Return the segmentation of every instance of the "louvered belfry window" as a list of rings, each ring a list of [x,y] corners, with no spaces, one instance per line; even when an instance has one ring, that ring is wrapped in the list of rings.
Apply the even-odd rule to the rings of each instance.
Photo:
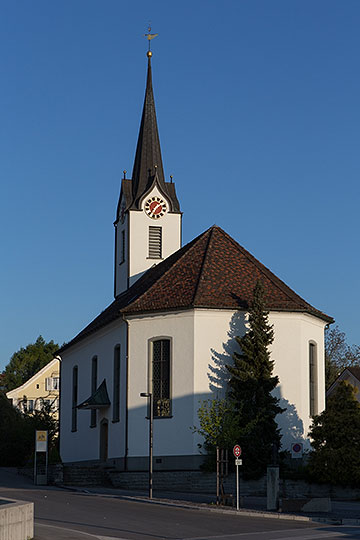
[[[152,379],[153,401],[153,409],[154,417],[171,417],[170,379],[170,339],[161,339],[153,342],[152,369],[153,367]]]
[[[157,259],[162,258],[162,228],[155,226],[149,226],[149,258],[153,258]]]
[[[313,343],[309,343],[309,382],[310,412],[311,417],[318,413],[317,406],[317,370],[316,345]]]

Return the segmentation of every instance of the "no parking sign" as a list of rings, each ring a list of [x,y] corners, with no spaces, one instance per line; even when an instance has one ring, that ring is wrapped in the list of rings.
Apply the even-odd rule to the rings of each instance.
[[[302,458],[303,454],[303,445],[301,442],[291,443],[291,457],[294,458]]]

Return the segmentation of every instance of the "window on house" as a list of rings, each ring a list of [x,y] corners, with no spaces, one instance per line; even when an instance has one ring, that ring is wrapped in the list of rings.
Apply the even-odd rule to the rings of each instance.
[[[30,399],[27,403],[28,407],[26,408],[28,408],[28,412],[32,413],[34,410],[34,400]]]
[[[122,230],[121,233],[121,245],[120,260],[120,264],[124,262],[125,262],[125,247],[126,249],[125,240],[125,230]]]
[[[97,380],[98,360],[96,355],[92,359],[91,380],[91,395],[92,393],[93,395],[97,388]],[[91,409],[90,427],[96,427],[96,409],[92,410]]]
[[[171,385],[170,380],[170,339],[160,339],[152,342],[152,383],[153,405],[153,411],[154,417],[171,417],[171,402],[170,389]]]
[[[77,407],[78,393],[78,367],[74,365],[73,369],[72,388],[72,431],[76,431],[77,429],[77,410],[76,405]]]
[[[120,345],[116,345],[114,349],[114,354],[113,377],[113,422],[118,422],[120,419]]]
[[[162,258],[162,228],[155,226],[149,226],[149,258],[153,258],[157,259]]]
[[[318,414],[317,397],[317,389],[318,385],[317,376],[317,362],[316,345],[313,343],[309,343],[309,393],[310,399],[309,408],[310,416],[314,416],[314,415]]]
[[[45,389],[46,391],[50,391],[59,390],[60,384],[60,382],[59,377],[49,377],[45,379]]]
[[[51,401],[51,411],[54,412],[58,411],[59,407],[59,400],[57,399],[55,399]]]

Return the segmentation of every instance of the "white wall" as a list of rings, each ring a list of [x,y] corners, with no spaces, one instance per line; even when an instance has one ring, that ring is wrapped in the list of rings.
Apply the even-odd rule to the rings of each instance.
[[[124,223],[119,220],[115,225],[115,266],[114,270],[115,274],[115,296],[126,290],[128,286],[128,228],[129,216],[126,212]],[[125,259],[122,263],[121,256],[122,258],[122,231],[126,232],[125,233]]]
[[[167,202],[167,206],[169,209],[169,203],[156,186],[144,199],[142,206],[142,211],[137,211],[133,210],[129,212],[129,237],[130,259],[129,272],[131,285],[140,277],[145,270],[158,263],[179,249],[181,245],[181,215],[167,212],[160,219],[155,220],[146,215],[144,210],[144,206],[147,199],[153,196],[159,196]],[[152,259],[148,258],[149,247],[148,246],[149,226],[157,226],[162,227],[162,259]]]
[[[274,393],[280,398],[280,405],[288,410],[276,418],[283,432],[282,447],[289,449],[291,442],[306,439],[311,422],[309,407],[310,403],[309,388],[309,341],[317,344],[318,400],[318,413],[325,409],[324,329],[326,322],[310,315],[299,313],[271,312],[269,316],[269,322],[274,325],[274,341],[271,347],[271,357],[274,361],[274,374],[279,376],[279,384]],[[212,392],[214,396],[221,396],[222,378],[226,380],[227,372],[219,367],[232,362],[233,349],[240,350],[234,340],[235,335],[244,335],[246,321],[244,313],[219,310],[195,310],[195,375],[194,384],[195,394],[206,399],[206,392]],[[197,411],[194,409],[194,423],[197,419]],[[220,375],[220,380],[215,381]]]
[[[278,416],[277,420],[283,431],[283,446],[288,448],[294,440],[306,439],[311,422],[310,414],[309,371],[309,341],[315,342],[317,349],[317,366],[318,384],[317,407],[319,414],[325,407],[325,372],[324,349],[324,330],[326,323],[318,318],[306,314],[271,312],[270,321],[274,326],[274,341],[271,348],[271,356],[275,362],[275,373],[279,376],[280,382],[278,388],[281,406],[286,407],[288,411]],[[289,421],[294,426],[292,430],[289,429]]]
[[[108,418],[109,439],[108,452],[109,458],[123,456],[125,451],[126,363],[126,324],[119,320],[64,352],[62,356],[61,373],[61,381],[60,454],[63,461],[78,461],[99,459],[100,429],[99,425],[102,418]],[[90,418],[91,412],[87,410],[77,410],[77,431],[72,433],[72,373],[74,365],[78,365],[78,405],[91,395],[91,372],[92,358],[96,355],[98,359],[98,386],[105,377],[111,404],[113,400],[113,368],[114,348],[117,344],[121,344],[120,359],[121,370],[120,377],[121,382],[120,395],[120,422],[112,423],[112,406],[102,411],[97,413],[97,424],[95,428],[90,428]]]
[[[193,437],[190,429],[192,424],[193,413],[194,371],[193,361],[194,349],[194,334],[193,311],[188,311],[135,318],[129,318],[129,354],[130,358],[129,369],[129,457],[148,455],[148,422],[146,418],[147,410],[147,398],[140,398],[140,393],[148,391],[149,371],[149,340],[156,337],[170,337],[172,342],[171,377],[172,418],[160,418],[154,420],[154,455],[186,455],[193,454]]]
[[[147,269],[160,262],[176,251],[181,247],[181,213],[174,214],[167,211],[161,218],[154,220],[145,213],[144,208],[146,200],[154,196],[162,198],[167,204],[168,211],[170,207],[169,201],[155,186],[149,194],[143,200],[141,210],[131,210],[127,212],[125,220],[122,225],[120,221],[114,226],[117,228],[116,237],[116,258],[115,267],[116,295],[127,289],[129,275],[129,287],[133,284]],[[149,249],[148,243],[149,231],[149,226],[158,226],[162,228],[162,259],[151,259],[148,257]],[[122,249],[122,236],[121,231],[125,230],[126,254],[126,261],[120,264]]]
[[[198,424],[197,412],[200,400],[223,395],[227,374],[224,366],[232,361],[233,347],[239,348],[233,338],[244,333],[246,321],[245,314],[237,311],[197,309],[186,311],[129,317],[129,352],[128,439],[129,457],[148,456],[148,437],[147,400],[139,395],[149,390],[149,339],[169,337],[172,343],[171,380],[172,418],[154,419],[154,455],[163,456],[197,455],[199,436],[192,434],[191,426]],[[119,320],[64,353],[62,364],[61,437],[61,456],[64,461],[90,460],[99,458],[99,420],[96,428],[90,429],[90,411],[78,411],[78,429],[76,433],[71,432],[72,367],[79,365],[79,403],[91,395],[91,360],[94,355],[98,355],[98,381],[107,380],[110,399],[112,402],[113,350],[117,343],[121,343],[121,420],[119,424],[112,424],[112,408],[107,409],[104,414],[109,420],[109,458],[124,456],[125,448],[125,356],[126,324]],[[280,399],[280,405],[287,408],[287,412],[277,417],[283,433],[283,448],[288,448],[294,440],[306,439],[310,421],[309,412],[309,341],[317,344],[318,380],[318,411],[324,410],[325,402],[324,358],[324,322],[310,315],[295,313],[270,312],[270,321],[274,326],[275,338],[271,348],[271,355],[275,362],[274,372],[279,376],[280,382],[275,392]]]

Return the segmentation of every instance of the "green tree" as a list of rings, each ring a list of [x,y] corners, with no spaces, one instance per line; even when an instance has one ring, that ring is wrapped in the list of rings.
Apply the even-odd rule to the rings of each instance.
[[[360,365],[360,346],[356,345],[349,346],[346,341],[346,336],[344,332],[340,331],[338,325],[328,328],[325,333],[325,364],[326,388],[330,387],[344,368],[356,365]]]
[[[15,466],[22,463],[24,459],[24,446],[21,437],[24,425],[23,418],[20,412],[16,409],[15,409],[2,391],[0,391],[0,466]]]
[[[54,418],[49,408],[45,406],[39,411],[23,414],[17,408],[13,407],[11,403],[6,397],[4,393],[0,391],[0,466],[22,466],[32,459],[34,454],[35,438],[35,430],[48,430],[49,449],[50,455],[56,454],[58,429],[58,423]]]
[[[194,426],[193,431],[199,433],[204,439],[203,447],[209,452],[214,451],[217,446],[224,448],[229,448],[233,442],[239,430],[238,419],[231,401],[224,399],[209,399],[201,402],[198,412],[199,423],[199,427]]]
[[[263,284],[259,280],[254,289],[253,300],[249,310],[249,331],[242,337],[235,337],[241,351],[233,353],[233,365],[228,365],[227,368],[230,374],[229,387],[229,397],[238,417],[238,422],[241,429],[238,434],[237,441],[242,446],[244,470],[245,476],[252,477],[259,476],[265,472],[267,465],[271,462],[274,449],[280,447],[280,433],[275,420],[276,415],[283,411],[279,405],[279,399],[272,394],[279,381],[277,376],[272,376],[274,363],[270,356],[268,348],[273,341],[274,337],[273,329],[269,322],[264,300]]]
[[[4,370],[2,384],[6,391],[9,391],[21,385],[29,379],[36,373],[53,359],[59,348],[58,344],[54,343],[54,341],[45,342],[44,338],[40,335],[34,344],[28,344],[24,349],[23,347],[12,355],[9,363]]]
[[[314,417],[309,434],[312,440],[313,451],[309,458],[308,468],[311,478],[316,481],[347,485],[360,485],[360,405],[355,396],[355,389],[348,383],[341,381],[336,390],[328,400],[326,410]]]

